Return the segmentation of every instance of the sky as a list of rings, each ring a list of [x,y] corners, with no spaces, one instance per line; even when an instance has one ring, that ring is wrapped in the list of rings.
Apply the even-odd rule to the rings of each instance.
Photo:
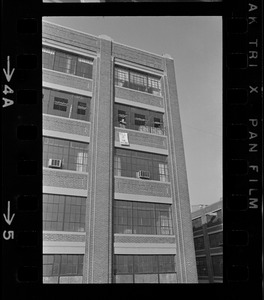
[[[97,36],[102,34],[110,36],[115,42],[154,53],[159,55],[168,54],[173,57],[175,66],[176,80],[182,127],[190,202],[191,205],[204,204],[208,205],[219,201],[222,196],[222,17],[216,16],[189,16],[155,17],[44,17],[43,20]]]

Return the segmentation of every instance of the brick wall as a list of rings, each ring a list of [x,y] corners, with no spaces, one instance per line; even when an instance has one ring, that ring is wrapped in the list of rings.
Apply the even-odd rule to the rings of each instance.
[[[164,70],[164,65],[162,59],[162,58],[157,55],[149,53],[147,53],[138,49],[134,49],[123,45],[118,44],[114,44],[113,47],[113,55],[117,58],[125,60],[153,68],[160,70]]]
[[[87,189],[87,185],[88,175],[86,174],[81,174],[79,173],[75,174],[71,172],[67,172],[62,170],[58,171],[51,170],[47,169],[43,169],[43,185],[45,186],[60,187],[64,188],[83,189]]]
[[[173,236],[151,236],[127,235],[121,235],[115,234],[114,237],[114,242],[117,243],[170,243],[174,244],[175,242],[175,237]]]
[[[157,135],[145,133],[144,132],[127,130],[123,128],[115,128],[115,141],[119,142],[119,132],[126,132],[128,133],[128,137],[130,144],[133,144],[143,146],[158,148],[163,149],[167,149],[167,140],[166,136],[161,135]]]
[[[43,39],[48,40],[53,40],[57,42],[60,42],[69,46],[74,46],[78,48],[80,48],[84,50],[88,50],[97,52],[99,48],[99,43],[98,38],[79,32],[74,31],[70,29],[61,27],[57,25],[55,25],[48,23],[44,22],[42,23],[43,29],[43,36],[42,34]]]
[[[65,86],[81,90],[88,91],[92,91],[92,81],[91,79],[87,79],[80,77],[73,76],[69,74],[59,72],[47,69],[43,69],[43,81],[58,85]]]
[[[85,235],[76,234],[72,233],[74,234],[56,233],[45,233],[44,231],[43,236],[43,241],[59,241],[76,242],[85,242]]]
[[[115,97],[118,98],[129,100],[135,102],[134,106],[137,106],[137,104],[143,104],[153,106],[153,110],[155,110],[155,107],[164,108],[163,99],[164,98],[150,94],[137,91],[134,91],[130,89],[115,86]]]
[[[57,116],[47,115],[43,115],[43,129],[46,130],[50,130],[68,133],[77,135],[86,136],[90,137],[90,123],[88,122],[82,122],[71,119],[61,118],[55,117]]]
[[[156,180],[155,182],[144,180],[140,180],[127,178],[123,178],[115,177],[115,193],[133,194],[138,195],[154,196],[159,197],[171,197],[171,190],[170,183],[157,182]]]

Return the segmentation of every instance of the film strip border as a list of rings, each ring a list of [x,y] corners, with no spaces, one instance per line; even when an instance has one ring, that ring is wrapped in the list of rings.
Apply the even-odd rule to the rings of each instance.
[[[41,1],[15,1],[5,0],[3,4],[1,68],[2,68],[2,177],[2,264],[3,292],[4,298],[21,295],[22,297],[29,294],[38,299],[48,288],[42,286],[42,157],[41,88],[42,84],[41,73]],[[224,55],[223,59],[224,79],[224,131],[224,282],[224,286],[216,289],[223,298],[234,299],[244,299],[249,291],[255,295],[261,293],[262,217],[262,103],[262,69],[263,59],[261,49],[263,44],[262,19],[261,13],[263,4],[261,0],[228,1],[224,2]],[[205,292],[209,289],[208,285],[203,288]]]
[[[262,29],[261,1],[245,1],[229,12],[224,22],[227,35],[224,41],[225,61],[226,66],[224,96],[224,185],[224,226],[225,230],[224,237],[225,250],[224,255],[224,264],[226,264],[224,275],[225,281],[231,284],[233,294],[241,298],[245,297],[243,286],[235,283],[243,284],[261,295],[261,285],[257,286],[261,272],[261,264],[260,259],[262,251],[262,233],[261,229],[262,215],[262,114],[263,105],[262,100],[262,81],[262,38],[263,34]]]

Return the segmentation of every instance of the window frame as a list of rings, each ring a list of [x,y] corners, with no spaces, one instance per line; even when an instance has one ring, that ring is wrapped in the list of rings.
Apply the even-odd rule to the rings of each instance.
[[[89,144],[87,143],[65,139],[63,139],[52,137],[43,136],[43,166],[48,168],[48,163],[49,159],[60,159],[62,162],[62,166],[59,170],[69,170],[86,173],[88,172],[88,164]],[[78,157],[77,153],[83,153],[83,163],[78,162]]]
[[[125,201],[127,200],[114,200],[114,234],[134,234],[155,235],[170,236],[174,235],[174,232],[172,216],[172,208],[171,204],[163,204],[151,202]],[[162,221],[161,215],[165,212],[168,217]],[[121,224],[121,220],[123,221]]]
[[[161,85],[162,76],[156,75],[146,72],[116,64],[115,67],[115,75],[114,77],[115,81],[115,85],[143,92],[157,96],[162,96]],[[126,77],[126,76],[119,76],[119,74],[127,74],[127,79],[128,80],[125,80],[121,77]]]
[[[90,112],[91,102],[92,98],[90,96],[86,96],[53,89],[46,87],[42,87],[43,99],[42,98],[43,105],[43,113],[45,114],[63,117],[68,119],[75,120],[79,120],[83,121],[90,122]],[[62,110],[54,109],[56,97],[67,101],[66,110]],[[78,102],[86,103],[85,115],[78,114]]]
[[[86,208],[86,204],[85,197],[78,196],[60,195],[44,193],[43,196],[43,231],[54,231],[85,232],[85,224]],[[76,220],[78,216],[79,221]],[[51,220],[47,220],[51,218]]]
[[[68,74],[87,79],[93,79],[93,73],[94,59],[90,57],[88,57],[65,50],[59,49],[51,46],[43,45],[42,50],[42,61],[43,61],[42,68],[49,69],[66,74]],[[44,62],[45,54],[43,54],[44,53],[48,53],[50,52],[54,52],[54,56],[52,61],[51,64],[45,65]],[[82,63],[85,63],[92,66],[87,72],[81,72],[80,70],[84,64]],[[63,62],[65,61],[68,60],[66,64],[65,65],[67,66],[63,66]]]
[[[176,261],[175,254],[145,254],[141,255],[121,254],[115,254],[114,257],[114,277],[119,276],[126,276],[131,275],[133,279],[133,283],[135,283],[135,279],[137,275],[157,275],[158,280],[156,281],[160,284],[160,275],[165,274],[177,274],[176,269]],[[119,272],[119,268],[120,264],[118,263],[119,259],[123,258],[126,257],[132,262],[131,272],[122,272],[124,273]],[[173,265],[172,270],[162,270],[161,264],[162,262],[162,258],[166,258],[165,257],[169,258],[173,260]],[[149,262],[150,260],[154,261],[154,266],[150,264],[148,265],[145,263],[148,261]],[[136,270],[139,265],[141,269]],[[144,266],[148,268],[144,270],[143,271]],[[149,260],[145,261],[143,260],[147,258]],[[136,261],[140,262],[137,265]],[[167,264],[163,264],[163,266],[165,265]]]
[[[116,148],[114,152],[114,172],[115,176],[118,176],[132,178],[137,178],[137,172],[141,170],[150,172],[150,176],[149,180],[157,181],[162,182],[170,182],[169,169],[168,157],[165,155],[151,153],[124,149]],[[117,165],[118,157],[120,158],[120,163]],[[161,165],[165,166],[164,167],[164,173],[162,170]]]
[[[58,281],[59,283],[59,278],[64,277],[70,277],[83,276],[84,255],[85,254],[43,254],[42,262],[43,266],[43,277],[58,277]],[[76,265],[77,267],[77,274],[68,274],[64,274],[62,273],[62,269],[63,261],[65,261],[65,257],[67,259],[66,264],[68,264],[68,266],[68,267],[72,265],[72,266]],[[47,265],[52,265],[52,273],[50,274],[45,274],[44,272],[45,266],[47,266],[44,261],[49,258],[53,258],[53,263]],[[70,257],[77,258],[77,264],[71,264],[67,263],[69,262]],[[56,265],[57,270],[54,275],[54,265]],[[56,261],[57,258],[57,263]]]

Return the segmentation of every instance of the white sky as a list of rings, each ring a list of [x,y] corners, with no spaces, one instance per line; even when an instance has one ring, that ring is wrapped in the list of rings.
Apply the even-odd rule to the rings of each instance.
[[[42,19],[48,21],[97,36],[103,34],[110,36],[115,42],[120,43],[161,55],[166,53],[171,55],[174,59],[184,143],[190,200],[191,205],[202,204],[209,204],[219,201],[222,196],[222,17],[189,16],[181,17],[174,16],[172,17],[46,17]]]

